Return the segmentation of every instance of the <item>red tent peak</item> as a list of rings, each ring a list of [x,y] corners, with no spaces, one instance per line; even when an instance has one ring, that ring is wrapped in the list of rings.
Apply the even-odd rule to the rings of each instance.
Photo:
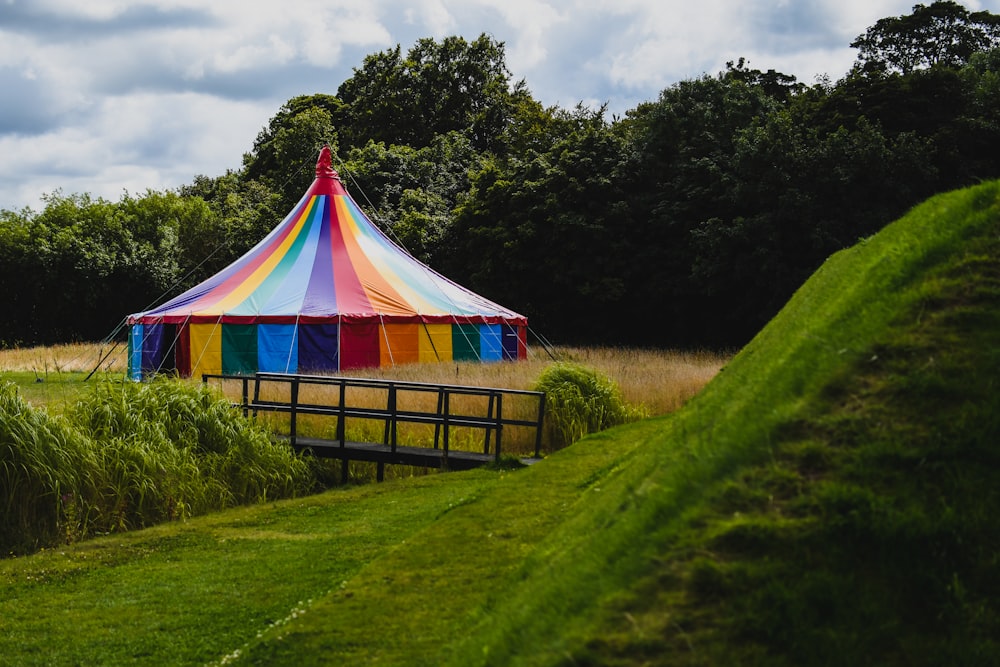
[[[316,167],[316,178],[331,178],[339,180],[339,175],[332,167],[332,156],[331,151],[328,145],[324,145],[320,152]]]

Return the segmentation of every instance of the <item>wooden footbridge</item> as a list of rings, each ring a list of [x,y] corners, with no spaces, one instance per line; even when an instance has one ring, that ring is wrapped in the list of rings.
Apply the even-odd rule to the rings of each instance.
[[[234,395],[234,383],[240,390],[238,405],[247,416],[267,412],[284,414],[287,433],[277,433],[296,450],[343,461],[343,476],[346,480],[351,460],[377,463],[377,480],[382,481],[386,463],[454,470],[468,469],[500,461],[505,432],[517,428],[522,450],[526,432],[533,445],[533,455],[518,456],[526,464],[540,457],[546,394],[532,391],[399,381],[296,374],[258,373],[251,375],[204,374],[203,383],[218,383],[229,396]],[[407,445],[399,444],[400,427],[405,428]],[[308,419],[308,428],[301,425]]]

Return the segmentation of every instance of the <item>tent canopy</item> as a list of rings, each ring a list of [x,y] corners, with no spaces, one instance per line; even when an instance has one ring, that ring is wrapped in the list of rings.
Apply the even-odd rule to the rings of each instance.
[[[158,307],[128,316],[130,375],[136,378],[160,370],[175,370],[183,375],[208,373],[305,372],[392,365],[417,361],[520,359],[526,356],[526,318],[457,284],[424,265],[394,243],[371,222],[346,191],[332,166],[330,149],[325,145],[320,153],[314,182],[288,216],[251,250],[218,273]]]

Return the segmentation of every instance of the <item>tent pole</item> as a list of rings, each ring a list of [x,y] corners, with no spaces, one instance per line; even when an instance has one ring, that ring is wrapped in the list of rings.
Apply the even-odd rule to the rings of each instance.
[[[394,358],[385,327],[384,322],[384,318],[383,313],[379,312],[379,325],[381,329],[383,334],[383,338],[386,344],[386,348],[389,354],[390,363],[392,367],[396,366]],[[380,367],[381,365],[381,359],[380,361]]]
[[[299,321],[301,316],[301,312],[297,312],[294,327],[293,333],[286,359],[285,374],[289,373],[291,359],[293,348],[297,342],[297,340],[299,333]]]

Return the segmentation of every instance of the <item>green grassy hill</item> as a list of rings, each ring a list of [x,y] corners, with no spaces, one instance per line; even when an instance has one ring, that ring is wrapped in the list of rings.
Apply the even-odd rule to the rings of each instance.
[[[0,654],[19,664],[113,664],[410,665],[1000,665],[1000,390],[1000,182],[934,198],[876,236],[832,257],[716,379],[680,412],[592,435],[526,470],[452,473],[339,490],[316,497],[243,509],[0,562]]]

